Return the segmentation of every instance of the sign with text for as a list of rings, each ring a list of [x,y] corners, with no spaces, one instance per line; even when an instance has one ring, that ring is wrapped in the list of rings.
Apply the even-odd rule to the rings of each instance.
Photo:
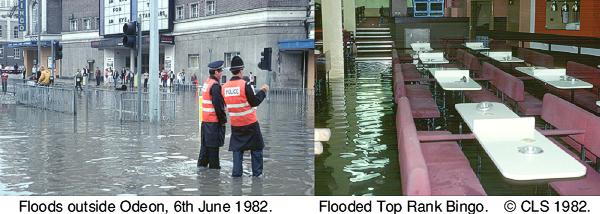
[[[134,213],[138,214],[147,213],[159,214],[194,213],[270,213],[274,214],[303,213],[359,213],[363,214],[388,213],[396,214],[405,213],[430,213],[483,214],[536,213],[552,214],[573,213],[600,213],[600,196],[576,197],[544,196],[492,196],[480,197],[458,196],[446,196],[410,197],[406,196],[388,197],[343,197],[291,196],[232,196],[216,197],[198,196],[194,197],[186,196],[65,196],[37,196],[33,197],[19,196],[2,196],[0,200],[0,210],[5,214],[78,213],[100,213],[111,214]]]
[[[27,7],[26,0],[18,0],[18,28],[20,32],[26,31],[27,27],[27,19],[26,21],[27,15]]]
[[[143,31],[149,31],[150,17],[149,0],[100,0],[101,33],[101,35],[108,35],[121,34],[124,24],[132,20],[132,9],[136,8],[133,4],[137,3],[137,13],[138,17],[137,20],[141,22]],[[171,4],[173,4],[173,0],[158,0],[158,30],[170,30],[170,26],[172,21],[170,18],[171,9],[170,8]]]

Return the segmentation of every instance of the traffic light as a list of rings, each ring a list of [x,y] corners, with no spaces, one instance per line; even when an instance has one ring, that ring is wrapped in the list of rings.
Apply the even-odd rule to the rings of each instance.
[[[63,57],[63,47],[60,43],[59,41],[55,41],[53,45],[54,47],[54,60],[61,60]]]
[[[262,70],[267,70],[271,71],[272,70],[271,67],[272,48],[264,48],[263,52],[261,52],[261,60],[258,65],[258,67]]]
[[[137,31],[137,22],[135,21],[133,22],[129,22],[124,24],[123,27],[123,38],[122,40],[123,46],[131,48],[135,48],[136,47],[136,43],[137,35],[136,37]]]

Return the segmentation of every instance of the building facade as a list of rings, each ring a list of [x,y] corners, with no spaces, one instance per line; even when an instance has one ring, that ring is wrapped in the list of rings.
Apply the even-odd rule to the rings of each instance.
[[[170,6],[169,12],[171,29],[161,31],[160,56],[159,64],[166,69],[176,72],[185,71],[187,81],[194,72],[201,80],[208,76],[207,66],[210,61],[226,60],[226,67],[233,56],[240,55],[245,62],[246,74],[254,76],[257,84],[269,83],[273,87],[305,87],[309,50],[300,48],[296,49],[280,49],[281,44],[285,42],[308,39],[307,20],[310,20],[310,0],[254,0],[250,1],[228,0],[161,0]],[[123,22],[130,21],[125,19],[111,20],[108,12],[99,10],[100,6],[120,3],[129,4],[129,0],[120,1],[104,0],[37,0],[41,2],[42,10],[42,59],[48,57],[50,47],[44,45],[58,39],[63,46],[63,59],[56,63],[57,74],[63,77],[73,77],[76,70],[84,67],[120,70],[124,68],[134,69],[135,57],[130,49],[122,46],[120,34],[108,34],[105,25],[114,21]],[[25,42],[35,38],[35,24],[37,20],[33,15],[37,7],[28,0],[28,28],[25,34]],[[263,71],[258,68],[263,48],[272,48],[272,71]],[[31,67],[38,49],[29,42],[18,46],[25,51],[25,62]],[[148,50],[146,42],[143,53],[142,70],[148,71]],[[47,60],[42,60],[41,64],[47,66]],[[228,71],[225,76],[231,76]],[[149,24],[143,21],[142,25]]]
[[[23,33],[19,31],[18,25],[18,21],[17,4],[17,0],[0,0],[0,61],[1,69],[5,69],[7,65],[11,67],[17,65],[22,68],[23,64],[23,54],[21,49],[17,48],[8,47],[8,44],[15,42],[22,41],[23,37]]]

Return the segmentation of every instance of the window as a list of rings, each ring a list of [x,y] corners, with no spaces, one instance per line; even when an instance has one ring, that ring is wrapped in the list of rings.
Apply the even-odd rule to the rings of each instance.
[[[230,67],[230,65],[231,61],[234,56],[238,56],[241,54],[238,52],[229,52],[224,54],[224,67]]]
[[[188,67],[191,68],[199,69],[200,68],[199,63],[200,65],[199,59],[199,55],[197,54],[189,54],[188,57]]]
[[[217,14],[216,13],[216,2],[213,0],[211,1],[206,1],[205,15],[208,16]]]
[[[16,25],[13,29],[13,38],[19,38],[19,27],[17,26]]]
[[[0,48],[0,58],[4,58],[4,48]]]
[[[190,18],[198,18],[199,16],[199,10],[198,3],[193,3],[195,4],[191,4],[190,9]]]
[[[90,19],[83,19],[83,24],[84,30],[91,30],[91,24]]]
[[[77,21],[76,19],[72,19],[71,21],[70,19],[70,31],[77,31]]]
[[[101,21],[100,23],[100,18],[98,17],[96,17],[96,24],[95,29],[100,29]]]
[[[183,20],[184,18],[184,7],[182,6],[178,6],[176,9],[176,20]]]
[[[21,50],[17,48],[14,48],[14,59],[20,59],[21,57]]]
[[[0,25],[0,38],[4,37],[3,36],[3,27],[4,26]]]

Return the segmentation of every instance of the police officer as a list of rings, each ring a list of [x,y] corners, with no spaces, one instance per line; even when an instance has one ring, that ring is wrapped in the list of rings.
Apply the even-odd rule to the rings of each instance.
[[[234,76],[224,85],[222,91],[229,115],[232,132],[230,141],[229,150],[233,152],[233,168],[232,177],[238,177],[242,176],[242,163],[244,151],[250,150],[251,154],[252,168],[252,176],[258,177],[262,174],[263,166],[263,156],[262,152],[264,147],[264,143],[259,124],[257,120],[255,108],[263,101],[269,88],[267,85],[263,85],[258,93],[255,94],[254,89],[249,83],[243,79],[243,73],[244,65],[243,61],[238,55],[232,58],[230,70]]]
[[[201,147],[197,165],[200,167],[205,167],[207,166],[212,169],[220,169],[219,156],[219,148],[224,145],[225,134],[227,118],[226,117],[224,100],[221,94],[221,85],[219,84],[222,74],[224,61],[216,61],[208,64],[210,77],[205,81],[202,87],[202,113],[201,136]]]

